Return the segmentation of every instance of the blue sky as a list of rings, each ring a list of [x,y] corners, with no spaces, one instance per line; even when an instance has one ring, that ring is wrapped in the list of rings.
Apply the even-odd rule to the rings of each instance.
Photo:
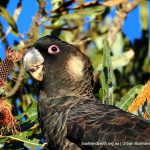
[[[140,39],[142,35],[141,30],[140,14],[139,12],[140,8],[138,6],[136,9],[129,13],[129,14],[122,28],[123,31],[128,38],[129,38],[133,43],[136,38]],[[30,26],[32,19],[33,15],[34,16],[38,9],[38,6],[36,0],[31,0],[30,3],[26,0],[23,0],[23,5],[22,11],[17,21],[18,28],[20,33],[27,33],[28,30]],[[11,13],[9,14],[13,14],[19,0],[10,0],[9,5],[8,3],[7,10]],[[6,37],[8,41],[10,46],[12,46],[14,42],[14,40],[19,41],[19,38],[11,33],[9,33],[7,37]],[[3,60],[5,58],[4,51],[6,49],[0,40],[0,56]],[[8,25],[6,21],[0,16],[0,21],[4,26],[4,31],[6,31],[8,27]],[[113,17],[115,13],[113,10],[111,16]],[[48,4],[47,7],[47,9],[50,9],[50,4]],[[150,1],[149,3],[149,9],[150,7]],[[149,16],[149,21],[150,19],[150,14]]]

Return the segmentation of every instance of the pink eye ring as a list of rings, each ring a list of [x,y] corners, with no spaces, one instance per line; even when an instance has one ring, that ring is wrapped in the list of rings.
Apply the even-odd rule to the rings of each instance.
[[[51,54],[56,54],[60,52],[60,51],[59,47],[55,45],[51,45],[48,49],[48,53]]]

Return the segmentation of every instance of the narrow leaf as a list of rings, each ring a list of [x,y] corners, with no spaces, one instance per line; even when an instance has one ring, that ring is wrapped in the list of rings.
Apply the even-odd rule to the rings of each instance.
[[[23,113],[16,117],[16,119],[20,119],[25,115],[32,112],[32,115],[30,116],[37,115],[37,102],[35,101],[33,101],[28,108],[28,109],[23,112]]]
[[[19,134],[9,136],[5,136],[1,137],[4,138],[5,137],[11,139],[9,140],[14,140],[19,141],[24,143],[24,147],[25,146],[28,148],[36,147],[37,146],[41,148],[45,147],[44,146],[43,144],[39,144],[39,140],[34,138],[33,140],[27,138],[27,137],[32,135],[32,131],[24,131],[26,132],[22,132]]]
[[[120,108],[120,109],[127,110],[130,105],[131,105],[135,98],[135,97],[139,92],[142,88],[144,86],[140,85],[138,85],[136,86],[129,90],[129,91],[126,95],[121,98],[120,102],[118,102],[117,101],[116,106]]]
[[[18,29],[16,24],[12,16],[10,16],[9,12],[3,7],[0,6],[0,14],[7,22],[12,28],[12,30],[16,35],[18,33]]]
[[[99,15],[103,13],[105,9],[105,7],[101,5],[97,6],[93,6],[86,8],[82,9],[78,9],[73,12],[74,13],[67,14],[63,14],[61,17],[61,19],[68,19],[66,20],[75,19],[79,19],[83,18],[87,16],[90,17],[94,15]]]
[[[113,83],[114,85],[113,72],[111,58],[110,53],[111,49],[110,48],[107,40],[104,40],[103,56],[102,65],[102,70],[101,79],[103,94],[103,103],[108,103],[113,105]]]

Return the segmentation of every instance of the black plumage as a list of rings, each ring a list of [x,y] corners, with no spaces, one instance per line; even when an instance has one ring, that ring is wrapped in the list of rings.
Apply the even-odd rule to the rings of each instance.
[[[25,54],[23,60],[23,65],[31,74],[34,78],[40,81],[41,87],[38,102],[38,110],[40,123],[45,139],[48,144],[47,148],[51,150],[101,150],[148,150],[150,146],[150,121],[143,120],[114,106],[102,104],[93,96],[93,70],[90,61],[78,48],[67,43],[55,37],[49,35],[39,39]]]

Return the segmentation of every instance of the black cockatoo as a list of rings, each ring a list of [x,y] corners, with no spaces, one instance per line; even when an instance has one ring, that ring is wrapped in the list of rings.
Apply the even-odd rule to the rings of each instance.
[[[39,39],[32,47],[28,48],[23,58],[23,64],[25,69],[28,70],[33,77],[40,82],[40,92],[38,100],[38,111],[41,128],[46,142],[48,143],[47,148],[51,150],[115,150],[150,150],[150,122],[140,119],[137,117],[116,107],[100,103],[93,95],[93,70],[90,61],[78,48],[59,39],[53,36],[48,35]]]

